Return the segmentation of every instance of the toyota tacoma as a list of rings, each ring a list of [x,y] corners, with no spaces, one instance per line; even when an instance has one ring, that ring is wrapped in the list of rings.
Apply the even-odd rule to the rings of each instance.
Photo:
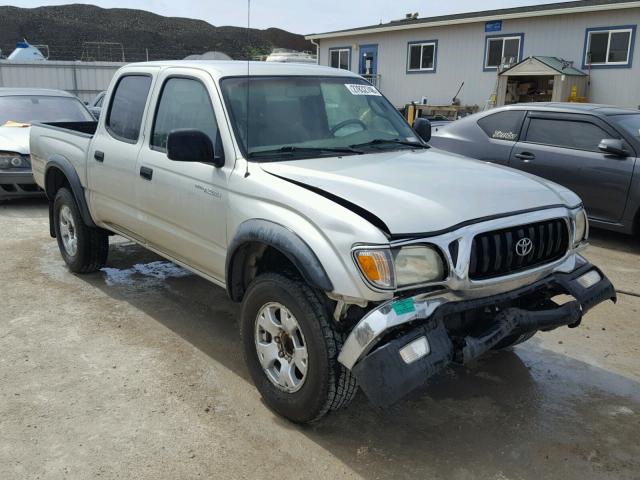
[[[377,88],[351,72],[312,65],[199,61],[135,63],[118,70],[106,94],[99,122],[34,124],[30,141],[34,178],[49,196],[50,234],[57,239],[62,257],[73,273],[93,272],[106,265],[110,235],[118,233],[226,289],[232,301],[241,302],[240,331],[247,368],[263,398],[274,411],[295,422],[310,422],[349,403],[359,386],[375,406],[388,406],[422,385],[448,365],[468,363],[491,349],[500,349],[525,341],[537,332],[579,325],[586,311],[616,294],[607,277],[578,253],[587,243],[588,223],[580,199],[569,190],[538,177],[429,148],[429,122],[418,120],[412,129]]]

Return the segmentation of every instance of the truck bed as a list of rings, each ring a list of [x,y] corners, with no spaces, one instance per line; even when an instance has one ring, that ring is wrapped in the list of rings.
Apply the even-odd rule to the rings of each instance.
[[[97,121],[89,121],[85,122],[51,122],[39,124],[39,125],[51,127],[56,128],[54,129],[70,130],[74,132],[86,134],[92,136],[95,132],[97,128]]]
[[[61,122],[37,123],[32,125],[30,135],[30,147],[32,167],[35,181],[40,187],[44,188],[44,180],[45,166],[50,159],[55,158],[59,161],[67,162],[71,164],[78,174],[81,184],[86,187],[86,161],[90,144],[98,126],[96,120],[86,122]]]

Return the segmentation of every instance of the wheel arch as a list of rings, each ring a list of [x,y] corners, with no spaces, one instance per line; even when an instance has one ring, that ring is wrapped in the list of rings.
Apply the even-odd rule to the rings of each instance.
[[[81,214],[83,222],[90,227],[96,227],[89,210],[84,193],[84,188],[74,167],[68,159],[59,155],[52,155],[48,160],[45,167],[44,180],[45,191],[49,201],[50,235],[55,238],[53,223],[53,201],[58,190],[64,187],[68,187],[73,195]]]
[[[309,286],[328,292],[333,290],[333,284],[315,253],[303,239],[291,230],[277,223],[261,219],[252,219],[244,222],[239,226],[234,237],[229,246],[226,263],[226,283],[229,296],[233,301],[241,301],[251,280],[260,272],[256,265],[257,261],[266,255],[282,262],[282,270],[292,266]],[[272,267],[269,271],[275,271]]]

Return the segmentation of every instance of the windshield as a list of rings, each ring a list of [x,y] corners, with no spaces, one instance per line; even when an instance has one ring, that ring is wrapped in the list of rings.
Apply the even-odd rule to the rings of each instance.
[[[625,114],[623,115],[615,115],[610,117],[615,123],[637,139],[640,139],[640,114]]]
[[[47,96],[4,96],[0,97],[0,126],[10,121],[21,123],[48,122],[66,122],[93,121],[94,119],[78,99],[71,97]]]
[[[343,155],[363,153],[364,149],[401,148],[424,147],[398,111],[373,87],[363,79],[344,77],[252,77],[247,86],[247,77],[229,78],[221,80],[222,91],[236,136],[245,156],[250,159],[265,160],[271,152],[276,156],[267,160],[288,159],[293,155],[300,158],[323,155]]]

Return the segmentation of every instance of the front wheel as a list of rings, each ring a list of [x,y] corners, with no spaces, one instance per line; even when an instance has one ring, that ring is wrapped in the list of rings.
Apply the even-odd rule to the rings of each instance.
[[[316,421],[329,411],[345,406],[357,392],[355,378],[337,359],[344,338],[333,326],[332,321],[316,292],[303,282],[290,279],[281,275],[270,273],[259,276],[251,285],[244,298],[241,313],[241,330],[245,359],[254,382],[268,406],[281,415],[295,422],[306,423]]]
[[[67,188],[61,188],[57,193],[54,200],[53,213],[54,228],[61,255],[71,271],[75,273],[88,273],[96,271],[105,265],[108,254],[108,236],[106,232],[100,229],[87,226],[82,219],[78,206],[72,193]]]

